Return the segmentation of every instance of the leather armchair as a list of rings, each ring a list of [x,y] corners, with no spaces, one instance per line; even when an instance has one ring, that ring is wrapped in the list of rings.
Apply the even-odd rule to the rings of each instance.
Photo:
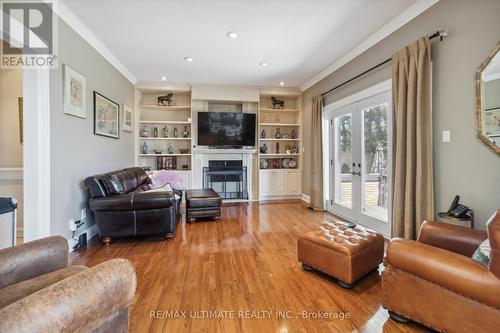
[[[172,237],[176,229],[178,219],[180,215],[180,210],[182,191],[162,191],[151,189],[146,172],[142,168],[136,167],[93,176],[86,178],[85,183],[90,191],[89,207],[94,214],[99,234],[105,244],[109,244],[112,237],[118,237],[144,235],[163,235],[167,238]]]
[[[389,243],[385,260],[385,268],[382,274],[382,306],[389,310],[390,317],[399,322],[406,322],[410,319],[438,331],[455,332],[498,332],[500,324],[500,211],[497,211],[488,222],[488,232],[431,221],[424,222],[417,241],[398,239],[392,239]],[[489,268],[470,258],[478,246],[488,237],[491,247],[491,257]]]
[[[136,288],[136,274],[131,263],[124,259],[113,259],[90,268],[82,266],[68,266],[68,243],[63,237],[53,236],[14,247],[0,250],[0,332],[16,333],[21,332],[128,332],[129,310]]]

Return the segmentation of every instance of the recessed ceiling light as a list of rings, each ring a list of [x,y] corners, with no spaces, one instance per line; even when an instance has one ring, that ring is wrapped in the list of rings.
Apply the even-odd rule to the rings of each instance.
[[[164,76],[162,76],[161,79],[162,81],[166,81],[168,79]]]
[[[269,64],[267,62],[263,61],[264,62],[260,62],[259,65],[263,67],[267,67]]]
[[[285,82],[280,82],[279,84],[280,86],[284,86],[285,84]]]
[[[239,37],[238,33],[234,31],[229,31],[231,32],[227,32],[226,36],[229,38],[234,39],[238,38]]]
[[[184,57],[184,60],[188,62],[192,62],[195,60],[191,57]]]

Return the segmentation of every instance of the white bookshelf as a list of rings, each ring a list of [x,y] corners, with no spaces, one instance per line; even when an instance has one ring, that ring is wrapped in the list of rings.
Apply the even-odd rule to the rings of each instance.
[[[258,158],[259,164],[259,198],[263,200],[267,199],[296,198],[300,196],[301,192],[302,164],[302,121],[301,106],[302,100],[300,94],[283,94],[277,93],[272,95],[279,99],[284,101],[285,105],[283,109],[273,108],[271,100],[271,94],[261,94],[259,106]],[[287,163],[282,161],[292,159],[297,163],[295,168],[286,167]],[[265,143],[267,146],[267,153],[261,153],[261,148]],[[262,131],[265,131],[265,137],[262,137]],[[281,134],[277,137],[278,129]],[[262,163],[263,159],[266,163]]]

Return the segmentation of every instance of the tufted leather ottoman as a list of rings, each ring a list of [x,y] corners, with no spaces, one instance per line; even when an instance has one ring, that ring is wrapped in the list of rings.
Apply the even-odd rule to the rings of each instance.
[[[372,230],[359,225],[353,228],[347,228],[342,221],[330,221],[323,224],[315,230],[308,232],[299,236],[298,241],[298,258],[305,270],[310,270],[315,269],[332,276],[337,279],[338,284],[345,288],[353,288],[353,283],[369,272],[377,268],[379,264],[383,262],[384,248],[384,239],[382,235]]]
[[[186,190],[186,220],[190,222],[198,218],[211,218],[220,219],[221,215],[221,209],[222,199],[217,192],[212,189],[198,189],[194,190]]]

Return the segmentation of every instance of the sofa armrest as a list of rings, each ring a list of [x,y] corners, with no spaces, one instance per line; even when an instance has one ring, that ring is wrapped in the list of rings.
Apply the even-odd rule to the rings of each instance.
[[[67,240],[61,236],[53,236],[25,243],[21,245],[0,250],[0,289],[16,283],[29,279],[63,268],[67,267],[69,249]]]
[[[158,191],[148,191],[146,192],[135,192],[124,194],[113,195],[102,198],[91,198],[89,201],[89,206],[92,211],[119,211],[142,210],[168,208],[175,204],[175,199],[172,192]]]
[[[483,241],[488,238],[487,233],[484,231],[438,222],[430,221],[424,221],[422,225],[418,239],[418,241],[429,245],[443,249],[470,257]]]
[[[121,311],[129,308],[136,290],[136,276],[133,266],[127,259],[113,259],[74,275],[26,297],[1,309],[0,310],[0,332],[92,332],[101,325],[109,318],[114,316]]]
[[[398,269],[414,275],[452,291],[465,297],[473,299],[496,308],[500,308],[500,280],[491,273],[486,266],[482,265],[468,257],[422,243],[414,241],[399,239],[397,238],[390,241],[387,249],[386,264]]]

